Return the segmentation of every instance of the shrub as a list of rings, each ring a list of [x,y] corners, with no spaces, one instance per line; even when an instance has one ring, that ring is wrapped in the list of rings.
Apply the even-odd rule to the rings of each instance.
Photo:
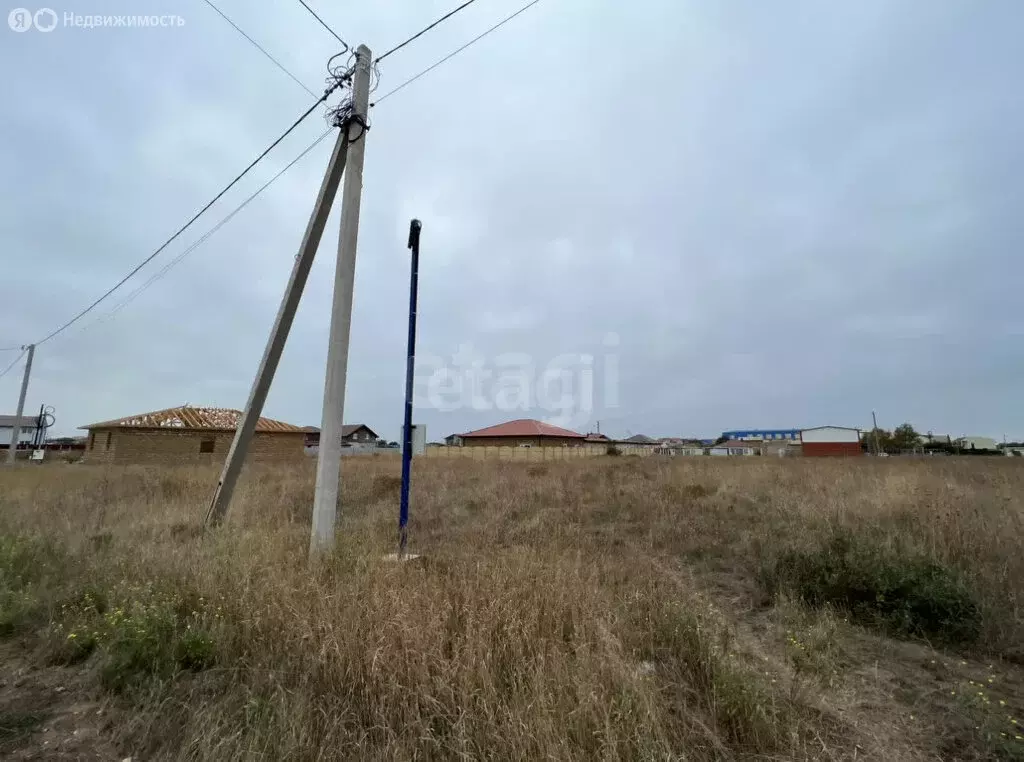
[[[784,554],[762,576],[763,585],[772,596],[783,590],[789,591],[805,603],[815,607],[830,605],[846,610],[854,621],[903,637],[925,637],[951,644],[971,643],[979,637],[981,626],[981,612],[971,590],[957,571],[920,556],[900,556],[884,551],[862,539],[838,535],[822,548],[812,551],[790,551]]]
[[[217,646],[207,623],[220,618],[219,611],[203,613],[203,599],[171,589],[158,589],[150,585],[122,586],[106,593],[91,587],[61,605],[58,619],[50,629],[54,639],[52,657],[57,663],[72,664],[89,658],[95,653],[100,663],[100,673],[105,686],[116,691],[128,689],[151,677],[167,677],[180,670],[198,671],[213,665]]]
[[[180,635],[175,646],[175,663],[182,669],[194,671],[200,671],[212,665],[215,660],[215,642],[209,633],[196,624],[189,623],[184,633]]]
[[[609,456],[618,456],[622,455],[622,451],[614,445],[610,445],[607,447],[606,454]]]

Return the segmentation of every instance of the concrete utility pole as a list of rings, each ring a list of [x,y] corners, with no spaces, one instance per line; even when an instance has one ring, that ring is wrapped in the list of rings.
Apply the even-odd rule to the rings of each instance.
[[[873,435],[875,450],[875,456],[879,455],[880,451],[878,431],[877,421],[875,411],[872,411],[873,425]]]
[[[239,422],[206,518],[207,526],[219,524],[227,513],[236,484],[284,347],[305,285],[345,168],[348,140],[346,133],[342,129],[339,134],[308,224],[280,307],[242,417]]]
[[[330,329],[310,546],[310,557],[333,547],[336,517],[338,509],[342,430],[356,258],[364,156],[367,135],[366,126],[369,98],[371,51],[366,45],[360,45],[356,52],[357,59],[353,79],[353,116],[348,125],[350,156],[342,193],[342,210]]]
[[[21,418],[23,413],[34,355],[35,345],[33,344],[27,346],[27,359],[24,371],[22,383],[12,431],[12,437],[8,452],[8,457],[7,462],[11,465],[15,464],[18,442],[20,436],[21,426]]]

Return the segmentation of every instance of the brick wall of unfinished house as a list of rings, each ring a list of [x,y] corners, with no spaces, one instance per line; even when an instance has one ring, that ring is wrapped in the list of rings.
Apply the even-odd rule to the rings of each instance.
[[[235,433],[226,431],[165,430],[160,429],[95,430],[90,433],[84,458],[87,463],[148,464],[223,464]],[[300,432],[256,432],[249,450],[247,462],[275,462],[287,460],[301,460],[304,456],[304,434]]]

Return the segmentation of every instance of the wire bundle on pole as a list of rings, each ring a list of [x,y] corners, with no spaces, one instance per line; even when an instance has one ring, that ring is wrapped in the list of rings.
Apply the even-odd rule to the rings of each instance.
[[[359,134],[349,138],[351,142],[357,142],[370,127],[365,115],[357,113],[354,104],[354,94],[352,90],[352,81],[356,66],[358,62],[358,57],[355,52],[351,52],[344,65],[334,63],[342,54],[337,54],[328,61],[328,76],[327,81],[329,88],[344,88],[343,96],[337,105],[327,110],[325,116],[329,124],[333,127],[345,129],[352,122],[359,124],[361,128]],[[375,78],[379,82],[379,71],[371,62],[371,92],[376,86]]]

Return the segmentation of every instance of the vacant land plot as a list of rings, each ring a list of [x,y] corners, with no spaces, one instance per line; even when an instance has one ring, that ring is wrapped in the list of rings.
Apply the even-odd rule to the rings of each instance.
[[[381,557],[395,548],[398,483],[394,459],[346,460],[338,551],[311,569],[306,563],[313,485],[312,464],[297,470],[252,469],[243,481],[226,527],[204,535],[199,526],[217,476],[214,470],[103,469],[84,466],[26,466],[0,473],[0,757],[107,760],[112,753],[144,759],[863,759],[1024,759],[1024,530],[1024,467],[1010,459],[737,462],[619,458],[548,464],[420,461],[413,476],[412,545],[423,562],[388,564]]]

